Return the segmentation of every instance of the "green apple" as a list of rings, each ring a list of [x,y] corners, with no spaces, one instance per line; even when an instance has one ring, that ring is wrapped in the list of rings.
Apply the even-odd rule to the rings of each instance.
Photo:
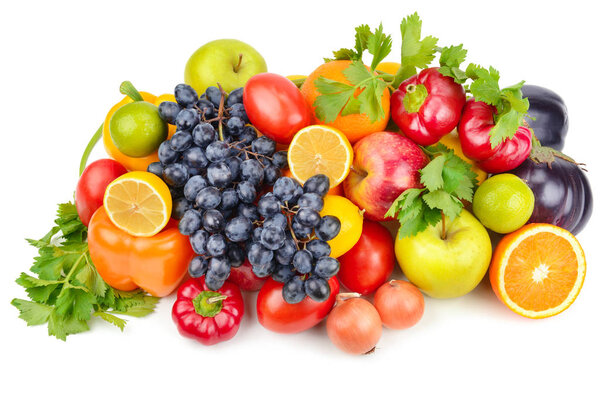
[[[263,57],[251,46],[241,41],[233,39],[221,39],[207,43],[194,52],[186,64],[184,76],[185,83],[193,87],[200,95],[210,86],[216,86],[218,82],[227,93],[242,86],[253,76],[267,71],[266,63]]]
[[[441,221],[435,226],[430,226],[424,231],[410,237],[396,238],[395,249],[396,257],[401,268],[407,278],[429,296],[436,298],[447,298],[458,297],[468,293],[476,287],[484,276],[490,264],[492,253],[492,247],[489,235],[484,226],[468,211],[463,210],[459,216],[451,221],[447,217],[445,225],[446,236],[443,238],[443,225]]]

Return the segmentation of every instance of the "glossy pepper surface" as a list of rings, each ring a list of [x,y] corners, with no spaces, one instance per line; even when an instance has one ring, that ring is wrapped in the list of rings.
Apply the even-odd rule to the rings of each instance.
[[[163,297],[169,295],[180,283],[186,274],[188,265],[194,254],[187,237],[179,233],[176,221],[171,220],[162,231],[151,237],[134,237],[117,228],[110,220],[103,206],[95,212],[90,221],[88,232],[88,243],[90,256],[100,275],[111,287],[121,290],[129,291],[140,287],[154,296]]]
[[[190,279],[179,287],[177,297],[172,309],[172,317],[181,335],[196,340],[205,345],[213,345],[231,339],[238,331],[244,312],[244,306],[242,294],[238,287],[227,280],[219,290],[213,291],[206,286],[204,277]]]
[[[405,135],[418,144],[425,146],[433,144],[439,141],[441,137],[451,132],[457,125],[461,117],[461,113],[466,101],[464,87],[454,82],[453,78],[444,76],[435,68],[428,68],[404,81],[393,94],[391,98],[391,117]]]
[[[475,160],[480,168],[489,173],[499,173],[508,171],[517,167],[530,155],[532,144],[532,133],[526,126],[520,126],[512,138],[505,140],[493,149],[490,143],[490,131],[495,125],[494,116],[496,112],[494,107],[483,102],[469,99],[464,107],[463,114],[458,127],[459,136],[463,152],[470,159]]]

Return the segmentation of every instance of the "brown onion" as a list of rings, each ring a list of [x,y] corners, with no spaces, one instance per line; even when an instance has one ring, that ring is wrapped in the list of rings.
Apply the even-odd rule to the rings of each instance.
[[[424,297],[417,287],[407,281],[397,280],[393,280],[382,285],[376,292],[374,298],[374,305],[380,315],[383,325],[391,329],[405,329],[414,326],[421,318],[424,312]]]

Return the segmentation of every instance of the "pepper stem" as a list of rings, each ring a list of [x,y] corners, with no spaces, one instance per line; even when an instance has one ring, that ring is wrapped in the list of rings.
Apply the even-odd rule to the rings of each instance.
[[[220,293],[211,291],[201,291],[192,301],[196,313],[204,317],[215,317],[221,310],[223,306],[223,301],[228,297]]]
[[[428,95],[427,88],[422,84],[410,84],[406,86],[406,93],[402,101],[405,108],[407,112],[412,113],[418,112],[421,107],[425,101]]]
[[[102,136],[103,132],[103,124],[101,124],[97,131],[92,137],[88,143],[83,153],[80,161],[79,172],[79,176],[81,176],[86,167],[89,156],[96,144]]]
[[[135,102],[140,101],[144,101],[143,97],[141,95],[130,81],[125,81],[121,83],[120,88],[120,93],[121,93],[129,97]]]

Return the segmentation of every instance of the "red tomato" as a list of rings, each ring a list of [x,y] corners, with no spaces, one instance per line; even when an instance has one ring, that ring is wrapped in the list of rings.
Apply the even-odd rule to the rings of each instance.
[[[282,290],[283,284],[270,279],[266,282],[260,291],[257,298],[257,313],[258,321],[266,328],[272,331],[280,333],[295,333],[303,331],[313,327],[325,318],[332,308],[335,303],[336,296],[339,292],[339,283],[335,276],[328,280],[331,290],[330,298],[323,302],[317,302],[308,297],[296,304],[289,304],[282,298]]]
[[[260,73],[249,79],[244,88],[243,97],[243,103],[250,122],[264,135],[280,143],[289,144],[297,131],[311,123],[311,109],[298,88],[288,78],[272,73]]]
[[[337,276],[342,284],[351,291],[366,295],[372,293],[388,279],[393,271],[395,263],[394,241],[388,230],[380,224],[376,222],[365,220],[363,223],[363,230],[359,241],[347,252],[337,259],[340,263],[340,270]]]
[[[261,288],[268,278],[260,278],[255,275],[252,270],[252,266],[246,258],[243,264],[238,267],[232,267],[228,280],[234,283],[241,289],[247,291],[257,291],[261,289]]]
[[[103,199],[106,188],[108,184],[118,177],[128,172],[121,164],[114,160],[110,159],[100,159],[90,164],[86,167],[79,180],[76,188],[75,197],[75,201],[78,214],[83,224],[87,227],[90,220],[95,211],[103,204]]]

